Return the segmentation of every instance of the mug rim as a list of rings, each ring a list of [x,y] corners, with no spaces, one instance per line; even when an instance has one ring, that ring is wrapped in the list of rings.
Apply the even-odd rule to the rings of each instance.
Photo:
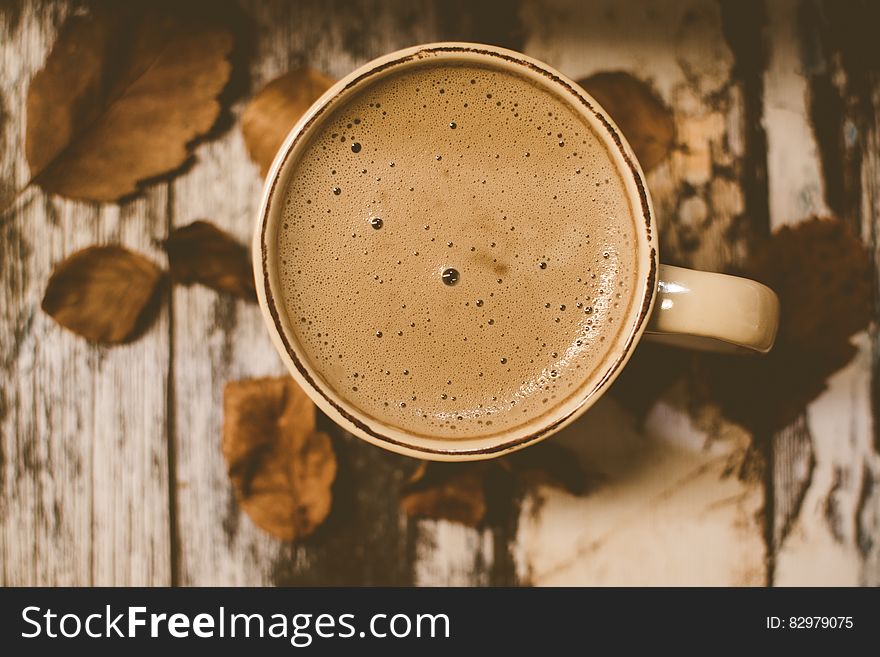
[[[544,63],[517,52],[494,46],[460,42],[438,42],[401,49],[367,62],[331,86],[293,126],[279,150],[266,177],[253,243],[253,262],[258,300],[271,338],[289,372],[322,411],[346,430],[371,443],[402,454],[430,460],[475,460],[489,458],[520,449],[548,437],[581,415],[604,393],[622,369],[645,330],[656,295],[659,262],[654,214],[643,172],[631,149],[619,129],[595,100],[574,82]],[[500,68],[516,68],[518,73],[543,83],[582,116],[604,143],[626,188],[636,234],[636,281],[625,323],[621,327],[596,370],[583,380],[577,391],[550,411],[513,428],[477,438],[446,438],[419,434],[394,428],[365,413],[337,395],[328,384],[319,382],[304,357],[299,356],[285,326],[283,302],[276,303],[272,285],[273,272],[269,266],[271,245],[266,238],[272,220],[273,204],[281,196],[275,192],[286,172],[285,167],[301,140],[325,112],[363,83],[402,67],[415,65],[434,57],[440,62],[490,62]]]

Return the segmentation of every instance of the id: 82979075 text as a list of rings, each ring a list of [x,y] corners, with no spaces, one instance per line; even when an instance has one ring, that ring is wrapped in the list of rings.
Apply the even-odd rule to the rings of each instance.
[[[792,616],[788,617],[768,616],[765,619],[765,625],[766,629],[853,629],[854,625],[853,616]]]

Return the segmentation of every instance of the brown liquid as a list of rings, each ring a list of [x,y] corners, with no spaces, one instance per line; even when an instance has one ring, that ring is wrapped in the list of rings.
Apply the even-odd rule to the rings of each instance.
[[[633,303],[636,225],[623,183],[603,142],[578,113],[553,93],[509,71],[480,66],[425,64],[373,82],[333,109],[315,132],[290,178],[279,236],[281,294],[293,331],[314,372],[351,405],[382,423],[416,434],[449,438],[476,437],[507,431],[548,413],[603,370],[608,346],[618,335]]]

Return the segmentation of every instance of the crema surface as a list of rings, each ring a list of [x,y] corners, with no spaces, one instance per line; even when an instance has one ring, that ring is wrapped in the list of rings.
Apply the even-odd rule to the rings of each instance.
[[[327,112],[295,165],[284,193],[284,214],[277,233],[281,300],[294,336],[314,372],[343,399],[373,419],[408,432],[453,440],[501,433],[544,415],[580,389],[606,365],[606,346],[624,329],[636,283],[636,221],[621,178],[603,142],[566,100],[513,72],[481,66],[432,63],[376,80]]]

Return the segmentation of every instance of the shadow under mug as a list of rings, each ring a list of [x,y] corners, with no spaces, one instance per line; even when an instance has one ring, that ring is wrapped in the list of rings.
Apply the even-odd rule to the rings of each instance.
[[[458,43],[435,43],[404,49],[373,60],[336,83],[301,117],[282,145],[267,176],[253,243],[254,268],[260,307],[274,343],[291,374],[322,411],[343,428],[369,442],[405,455],[434,460],[474,460],[499,456],[543,439],[575,420],[603,394],[623,368],[641,338],[694,349],[730,352],[767,352],[772,346],[778,325],[779,303],[774,291],[759,283],[743,278],[659,264],[657,230],[650,196],[639,164],[618,127],[591,96],[578,85],[550,67],[517,52],[480,44]],[[636,273],[632,302],[621,332],[606,344],[601,365],[576,391],[548,412],[511,429],[488,435],[452,439],[406,431],[384,424],[355,407],[326,384],[294,339],[278,288],[277,228],[283,210],[286,181],[313,133],[338,104],[376,80],[425,63],[436,65],[467,63],[513,72],[548,90],[570,105],[604,142],[624,182],[633,216],[638,217]]]

